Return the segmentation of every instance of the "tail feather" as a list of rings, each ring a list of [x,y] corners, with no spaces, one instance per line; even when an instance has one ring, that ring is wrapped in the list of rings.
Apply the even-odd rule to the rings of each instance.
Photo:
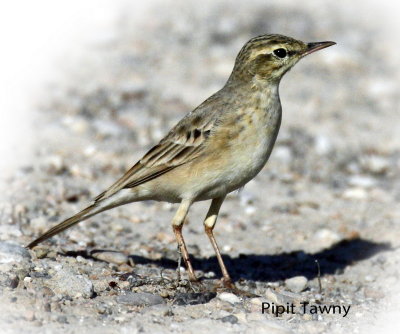
[[[50,229],[38,238],[33,241],[29,244],[26,247],[31,249],[40,243],[57,234],[84,220],[104,210],[98,207],[95,203],[84,209],[78,213]]]

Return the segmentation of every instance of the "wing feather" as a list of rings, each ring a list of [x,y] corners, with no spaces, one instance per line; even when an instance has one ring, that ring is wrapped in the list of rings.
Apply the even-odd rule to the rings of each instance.
[[[111,196],[120,190],[126,188],[132,188],[156,178],[166,173],[179,166],[187,163],[200,156],[204,150],[207,141],[214,123],[208,119],[202,124],[193,124],[190,119],[185,118],[173,128],[167,136],[145,154],[142,159],[138,162],[107,190],[95,198],[95,201],[99,201]]]

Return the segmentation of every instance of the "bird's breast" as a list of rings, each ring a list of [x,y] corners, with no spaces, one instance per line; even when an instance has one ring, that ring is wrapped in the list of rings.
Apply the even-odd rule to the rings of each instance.
[[[238,137],[238,145],[240,146],[241,156],[241,160],[244,160],[245,168],[248,168],[251,174],[255,173],[253,176],[258,173],[268,160],[277,137],[281,121],[281,109],[280,104],[275,104],[265,108],[259,107],[247,112],[243,119],[243,131]]]
[[[220,180],[223,180],[223,185],[229,192],[243,186],[249,181],[257,175],[266,163],[270,155],[278,133],[281,121],[281,107],[278,99],[278,103],[269,104],[267,108],[263,106],[254,105],[246,109],[239,110],[231,120],[231,124],[225,124],[224,131],[220,131],[220,141],[221,145],[216,151],[220,152],[220,157],[223,157],[225,167],[221,169],[222,173]]]

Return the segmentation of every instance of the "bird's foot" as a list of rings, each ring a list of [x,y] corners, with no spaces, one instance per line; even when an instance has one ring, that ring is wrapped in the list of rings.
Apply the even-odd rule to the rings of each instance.
[[[240,295],[241,296],[250,298],[259,297],[259,296],[250,292],[242,290],[238,288],[237,288],[230,278],[222,278],[218,285],[215,288],[216,291],[225,291],[230,292],[236,295]]]

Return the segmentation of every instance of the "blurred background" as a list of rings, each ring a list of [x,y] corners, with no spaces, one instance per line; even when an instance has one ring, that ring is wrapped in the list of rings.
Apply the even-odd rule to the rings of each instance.
[[[385,260],[384,270],[371,260],[378,246],[384,243],[395,249],[399,245],[400,186],[399,37],[398,6],[395,1],[242,1],[155,1],[140,2],[103,0],[69,1],[39,1],[18,1],[0,5],[0,38],[3,48],[0,58],[0,162],[2,194],[1,240],[11,240],[24,244],[66,215],[71,214],[108,186],[134,163],[181,118],[224,84],[232,69],[235,57],[245,42],[255,36],[267,33],[280,33],[308,42],[333,40],[337,45],[307,57],[283,78],[280,89],[283,112],[283,121],[276,146],[266,168],[240,194],[233,193],[224,207],[219,229],[222,249],[234,259],[241,254],[278,254],[302,250],[308,254],[318,254],[344,240],[369,241],[358,245],[355,252],[366,255],[347,259],[342,267],[363,259],[362,265],[344,273],[345,277],[337,282],[337,288],[346,292],[353,303],[363,306],[372,297],[365,293],[365,278],[373,267],[375,276],[368,284],[380,291],[390,280],[398,280],[397,255]],[[162,248],[167,242],[170,252],[175,248],[169,224],[175,205],[139,203],[107,214],[54,239],[75,250],[93,246],[117,249],[151,258],[155,248],[164,257]],[[202,233],[201,222],[196,217],[187,232],[192,254],[200,258],[212,257],[212,248],[197,235]],[[297,268],[288,273],[284,270],[272,277],[260,272],[246,277],[255,281],[282,280],[293,274],[304,274],[312,282],[311,269]],[[369,317],[380,307],[381,323],[392,322],[394,315],[384,311],[384,304],[370,304]],[[338,269],[327,257],[324,269],[328,276]],[[192,217],[204,216],[207,204],[200,203]],[[347,257],[350,249],[335,250],[338,257]],[[392,301],[385,300],[387,308],[394,309],[399,305]],[[360,287],[364,300],[358,299],[354,286]],[[247,274],[237,267],[236,278]],[[131,232],[132,221],[136,230],[139,236]],[[160,233],[153,232],[155,224],[160,227]]]

